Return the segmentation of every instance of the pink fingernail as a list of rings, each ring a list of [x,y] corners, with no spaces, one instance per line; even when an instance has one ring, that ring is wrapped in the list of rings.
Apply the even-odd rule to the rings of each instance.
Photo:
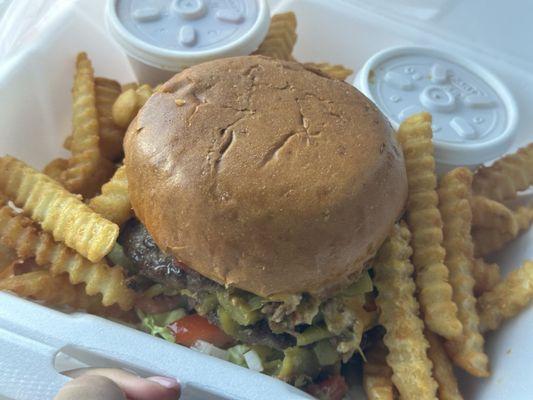
[[[151,381],[155,382],[166,388],[171,389],[177,389],[179,388],[179,384],[176,379],[168,377],[156,376],[152,377],[148,377],[147,379]]]

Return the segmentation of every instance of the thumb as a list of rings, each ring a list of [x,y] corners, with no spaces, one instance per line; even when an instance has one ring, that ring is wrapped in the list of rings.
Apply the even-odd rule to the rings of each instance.
[[[69,382],[61,389],[54,399],[55,400],[126,400],[124,393],[112,380],[104,376],[90,375],[84,375]]]

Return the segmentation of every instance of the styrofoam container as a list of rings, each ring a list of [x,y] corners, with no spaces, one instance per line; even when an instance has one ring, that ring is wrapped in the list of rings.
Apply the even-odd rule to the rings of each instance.
[[[357,71],[376,53],[392,46],[429,46],[475,62],[494,74],[508,89],[515,100],[519,117],[515,125],[516,137],[509,151],[533,140],[533,51],[531,47],[533,2],[502,2],[438,0],[373,0],[271,0],[271,12],[293,10],[298,16],[298,39],[294,57],[303,61],[341,63]],[[277,380],[162,340],[125,326],[83,313],[67,314],[0,292],[0,398],[41,400],[50,398],[68,378],[57,372],[66,368],[64,364],[125,367],[145,376],[156,374],[174,376],[184,384],[184,399],[305,399],[307,395]],[[26,14],[39,11],[46,15],[38,23],[19,20],[13,27],[25,27],[17,38],[5,37],[0,21],[0,149],[40,168],[53,157],[68,155],[60,145],[70,131],[71,99],[70,91],[76,52],[87,51],[93,61],[97,74],[126,82],[136,79],[127,58],[104,27],[105,0],[81,1],[33,0]],[[529,364],[533,354],[530,338],[533,327],[533,309],[530,308],[487,337],[486,349],[490,357],[492,374],[488,379],[476,379],[459,372],[464,398],[477,400],[530,399],[533,393],[533,374]],[[533,231],[520,237],[494,258],[505,272],[533,257]],[[351,397],[356,398],[359,388],[353,387]]]

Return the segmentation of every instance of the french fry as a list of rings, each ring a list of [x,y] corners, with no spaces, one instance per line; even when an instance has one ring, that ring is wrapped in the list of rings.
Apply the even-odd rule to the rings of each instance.
[[[379,308],[379,322],[387,329],[383,340],[389,351],[386,361],[393,371],[392,380],[402,399],[436,399],[437,384],[431,376],[432,364],[425,353],[429,345],[423,334],[424,324],[418,316],[419,310],[418,303],[414,295],[415,291],[415,284],[412,278],[414,268],[410,261],[412,250],[409,245],[411,234],[405,225],[399,226],[395,225],[390,236],[378,251],[374,264],[375,277],[374,282],[379,293],[376,302]]]
[[[72,133],[65,138],[65,139],[63,143],[63,147],[67,150],[71,150],[72,142]]]
[[[67,169],[61,175],[61,180],[65,187],[72,192],[81,194],[88,198],[93,196],[99,189],[102,184],[110,178],[114,171],[114,165],[103,157],[100,151],[98,117],[95,100],[95,86],[92,66],[90,61],[85,53],[79,53],[77,59],[73,90],[73,130],[70,148],[72,156],[69,160]]]
[[[145,104],[149,97],[153,94],[154,90],[150,86],[145,84],[135,89],[131,88],[121,93],[112,106],[112,118],[115,124],[123,128],[127,128],[138,112],[141,107]]]
[[[0,271],[2,271],[10,266],[16,259],[16,254],[13,250],[6,246],[0,243]]]
[[[386,363],[387,350],[383,344],[384,343],[375,343],[370,349],[365,352],[366,360],[363,366],[363,388],[366,394],[367,400],[393,400],[395,396],[395,392],[392,381],[392,370]]]
[[[133,215],[128,192],[128,184],[125,170],[125,166],[121,166],[115,173],[111,180],[102,186],[102,194],[90,200],[89,205],[92,209],[106,218],[120,226],[129,219]]]
[[[519,228],[518,223],[512,210],[501,203],[483,196],[472,196],[471,201],[472,217],[472,225],[477,228],[494,229],[504,233],[508,233],[513,236],[517,235]]]
[[[484,293],[478,300],[478,307],[480,318],[480,329],[484,331],[497,329],[505,319],[511,318],[528,305],[533,297],[533,261],[527,260],[521,267],[510,272],[507,277],[490,290]]]
[[[118,236],[119,227],[115,224],[98,215],[74,195],[69,192],[54,180],[30,167],[21,161],[9,156],[0,158],[0,189],[19,207],[34,220],[40,224],[45,231],[51,232],[55,240],[63,242],[91,261],[95,262],[100,260],[111,251]]]
[[[478,297],[485,292],[491,290],[496,284],[500,282],[501,278],[500,273],[500,269],[498,265],[494,263],[488,263],[484,260],[480,258],[475,258],[472,264],[472,274],[474,278],[475,282],[474,289],[474,295]]]
[[[412,234],[413,260],[416,273],[416,282],[420,304],[427,327],[434,332],[446,338],[458,337],[462,331],[462,326],[457,317],[457,307],[452,300],[452,289],[448,281],[449,272],[444,263],[445,251],[442,245],[443,236],[441,216],[438,207],[438,196],[436,190],[437,181],[435,171],[435,162],[433,154],[431,123],[431,117],[427,112],[409,117],[401,125],[398,132],[398,138],[403,150],[405,159],[408,179],[409,195],[407,209],[407,221]]]
[[[472,235],[475,246],[474,251],[476,257],[482,257],[495,252],[503,248],[508,243],[517,237],[522,232],[528,229],[533,222],[533,207],[531,204],[526,206],[521,206],[512,212],[518,229],[515,234],[511,232],[495,228],[490,228],[474,227],[472,231]]]
[[[336,64],[335,65],[327,63],[303,63],[308,68],[320,71],[322,73],[332,78],[344,81],[347,77],[353,73],[353,70],[347,68],[342,65]]]
[[[458,308],[458,316],[463,328],[461,336],[445,341],[445,346],[455,364],[459,366],[474,376],[483,377],[489,376],[488,363],[488,358],[483,349],[484,339],[479,330],[479,319],[476,308],[476,299],[474,295],[474,279],[472,275],[473,251],[473,245],[471,235],[472,212],[470,207],[471,187],[473,175],[469,169],[463,167],[454,169],[446,174],[441,180],[438,191],[440,202],[440,209],[443,220],[444,246],[446,253],[445,261],[450,273],[450,280],[453,290],[453,298]]]
[[[68,160],[61,158],[56,158],[51,161],[44,167],[43,172],[45,174],[57,181],[60,182],[60,177],[63,172],[68,166]]]
[[[520,149],[515,153],[506,156],[500,159],[490,166],[479,168],[476,172],[473,183],[473,189],[476,194],[482,195],[498,201],[502,201],[512,199],[516,197],[518,192],[526,189],[533,184],[533,142],[527,146]]]
[[[95,102],[98,114],[99,136],[99,144],[102,155],[108,160],[113,161],[119,160],[123,153],[123,145],[124,130],[115,124],[112,118],[112,106],[121,93],[121,87],[119,83],[113,80],[97,77],[95,80]]]
[[[280,14],[276,14],[272,16],[269,30],[264,40],[254,54],[266,56],[283,60],[291,60],[292,52],[297,39],[296,28],[297,23],[295,14],[292,11]]]
[[[29,298],[39,301],[52,306],[69,306],[74,309],[79,310],[84,310],[90,313],[120,319],[130,319],[130,315],[114,305],[107,308],[101,304],[101,295],[90,296],[85,293],[84,284],[72,285],[69,281],[67,274],[62,274],[54,276],[47,270],[38,270],[0,280],[0,290],[6,290],[14,293],[22,297]]]
[[[451,362],[446,353],[440,338],[430,331],[426,330],[425,333],[427,339],[429,343],[428,356],[432,362],[433,366],[433,376],[438,384],[438,396],[439,400],[464,400],[459,390],[457,380],[455,376]]]
[[[16,251],[17,255],[23,259],[34,257],[37,264],[43,266],[47,266],[53,275],[67,273],[72,284],[86,283],[85,290],[88,295],[95,295],[99,292],[102,296],[102,304],[106,307],[116,303],[124,310],[131,309],[134,299],[134,293],[126,287],[122,267],[110,267],[103,262],[94,263],[86,259],[79,254],[60,243],[54,241],[51,235],[35,227],[30,219],[21,214],[16,214],[9,206],[5,206],[0,209],[0,242]]]

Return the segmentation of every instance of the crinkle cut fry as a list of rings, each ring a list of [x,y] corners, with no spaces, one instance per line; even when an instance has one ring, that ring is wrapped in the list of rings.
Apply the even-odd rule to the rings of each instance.
[[[114,102],[111,109],[113,122],[118,126],[122,128],[127,128],[136,116],[140,108],[145,104],[148,99],[154,92],[151,86],[144,84],[135,89],[131,88],[121,93]]]
[[[134,293],[126,287],[122,268],[118,267],[111,268],[103,262],[93,263],[83,257],[79,254],[60,243],[54,241],[50,235],[34,226],[32,221],[21,214],[16,214],[9,206],[5,206],[0,209],[0,242],[16,251],[17,255],[23,259],[34,257],[37,264],[43,266],[49,266],[50,272],[54,275],[68,273],[71,284],[85,283],[87,295],[102,294],[102,302],[106,307],[116,303],[124,310],[131,309],[134,299]]]
[[[0,271],[2,271],[6,268],[10,266],[12,262],[16,260],[16,255],[14,251],[13,253],[13,250],[6,246],[0,243]]]
[[[484,293],[478,300],[478,307],[480,318],[480,329],[484,331],[497,329],[504,320],[514,316],[529,304],[533,296],[533,261],[527,260],[521,267],[510,272],[505,279],[500,282],[491,290]]]
[[[478,169],[475,174],[473,184],[474,193],[482,195],[498,201],[502,201],[512,199],[516,197],[518,192],[526,189],[533,184],[533,142],[513,154],[507,155],[498,160],[488,167],[483,166]]]
[[[120,159],[123,153],[123,139],[125,131],[114,123],[112,116],[112,106],[122,91],[119,83],[113,80],[100,77],[95,78],[95,103],[98,114],[99,136],[99,144],[102,155],[108,160],[113,161]]]
[[[52,275],[49,270],[44,269],[25,273],[20,275],[13,276],[0,280],[0,290],[5,290],[10,291],[20,296],[43,302],[52,306],[69,306],[77,310],[83,310],[94,314],[122,319],[129,319],[129,315],[115,306],[108,307],[102,306],[102,300],[100,295],[90,296],[86,294],[83,284],[73,285],[69,282],[68,275],[64,274],[56,275]]]
[[[428,356],[432,362],[433,366],[433,376],[438,384],[438,396],[439,400],[464,400],[459,390],[457,380],[454,373],[452,364],[439,337],[431,331],[426,330],[425,335],[429,343]]]
[[[484,351],[484,339],[479,330],[479,318],[476,308],[476,299],[474,295],[474,279],[472,275],[473,249],[471,234],[472,213],[470,205],[472,173],[469,169],[462,167],[448,172],[441,180],[438,191],[440,202],[440,209],[444,224],[444,247],[446,251],[446,264],[450,272],[450,279],[453,289],[453,298],[458,307],[458,315],[463,327],[462,336],[446,341],[445,346],[455,364],[459,366],[474,376],[483,377],[489,376],[488,357]]]
[[[69,160],[67,169],[61,175],[61,180],[65,187],[72,192],[81,194],[88,199],[98,192],[100,186],[110,178],[114,171],[114,165],[102,156],[99,145],[99,136],[98,115],[96,107],[94,75],[92,65],[85,52],[77,55],[76,66],[76,71],[73,88],[73,131],[70,146],[72,156]]]
[[[292,59],[291,55],[297,39],[296,28],[297,23],[295,14],[292,12],[285,12],[287,13],[277,14],[272,16],[269,30],[264,40],[254,54],[261,55],[288,61]]]
[[[392,370],[386,363],[387,350],[383,344],[384,343],[377,343],[365,352],[366,360],[363,366],[363,388],[366,394],[367,400],[393,400],[395,397],[395,389],[391,380],[392,374]]]
[[[436,187],[435,161],[433,155],[431,124],[431,117],[427,112],[411,116],[402,123],[398,132],[398,139],[402,146],[405,159],[408,179],[409,193],[407,209],[407,221],[412,234],[413,262],[416,273],[416,282],[420,304],[427,327],[434,332],[449,339],[459,336],[462,331],[462,326],[457,317],[457,307],[452,300],[452,289],[448,281],[449,273],[444,263],[445,251],[442,245],[443,236],[441,215],[438,209],[438,198]]]
[[[500,282],[501,278],[500,273],[500,269],[498,265],[494,263],[488,263],[484,260],[480,258],[475,258],[472,265],[472,274],[474,278],[475,282],[474,289],[474,295],[478,297],[487,291],[491,290],[494,286]]]
[[[110,252],[116,241],[120,227],[95,213],[76,196],[69,192],[54,180],[30,167],[21,161],[9,156],[0,158],[0,189],[19,207],[35,221],[39,223],[45,231],[52,233],[55,240],[64,242],[68,246],[93,262],[99,261]]]
[[[102,186],[102,193],[90,200],[89,205],[95,211],[116,224],[121,225],[129,219],[133,214],[129,198],[127,177],[125,171],[125,166],[121,166],[115,173],[111,180]]]
[[[518,233],[519,227],[513,211],[501,203],[483,196],[472,196],[471,201],[470,199],[473,219],[472,220],[472,225],[479,228],[495,229],[514,236]]]
[[[423,334],[424,324],[418,316],[419,308],[415,295],[415,284],[412,278],[413,267],[410,261],[412,250],[409,245],[411,233],[403,223],[402,226],[395,225],[390,237],[386,240],[377,254],[374,264],[375,277],[374,282],[379,293],[376,302],[379,308],[379,322],[387,329],[383,340],[389,351],[387,362],[393,371],[392,380],[403,399],[436,399],[437,382],[431,377],[432,365],[426,354],[426,350],[429,346]]]
[[[68,160],[61,158],[56,158],[51,161],[44,167],[43,172],[46,175],[59,182],[61,182],[61,175],[68,166]]]
[[[482,257],[495,252],[503,248],[508,243],[517,237],[522,232],[528,229],[533,222],[533,206],[530,204],[526,206],[521,206],[512,211],[517,224],[518,229],[514,235],[512,232],[502,230],[497,228],[493,228],[473,227],[472,231],[472,235],[474,243],[474,252],[476,257]]]

